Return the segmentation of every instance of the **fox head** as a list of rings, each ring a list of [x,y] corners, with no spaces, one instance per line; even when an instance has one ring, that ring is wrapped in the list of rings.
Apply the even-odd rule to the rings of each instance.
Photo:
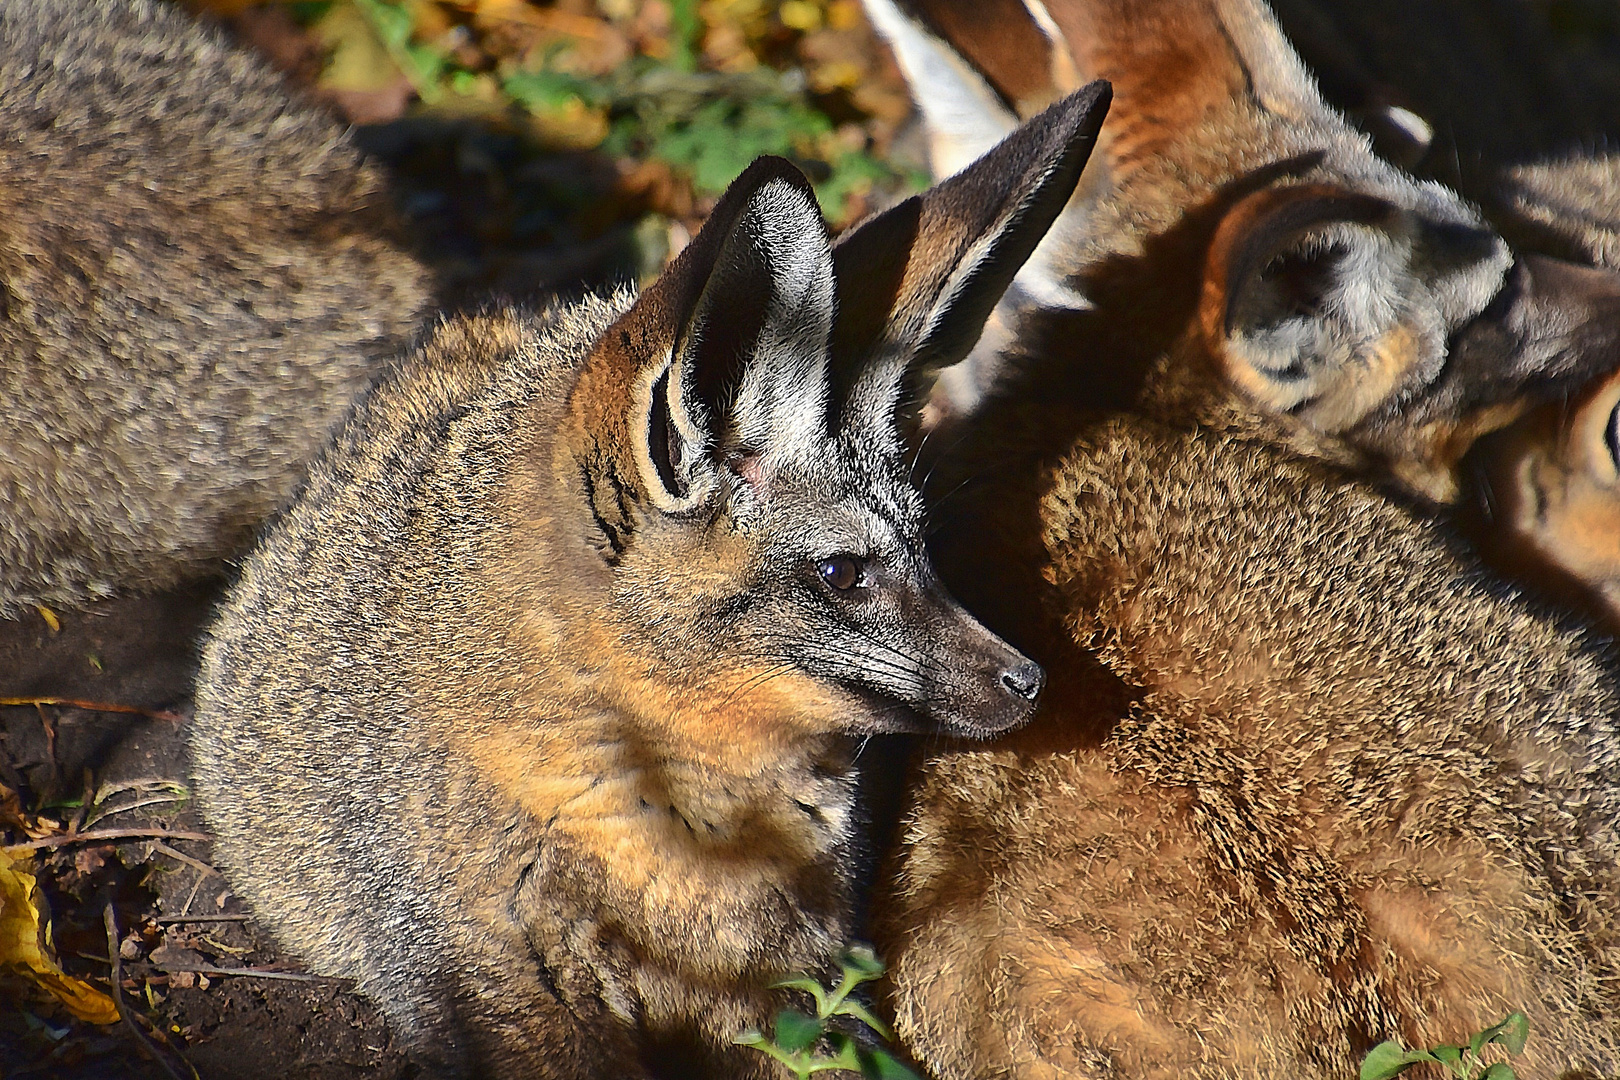
[[[569,528],[595,553],[574,589],[593,607],[600,655],[615,671],[600,683],[637,716],[678,726],[686,739],[727,741],[746,734],[928,730],[984,737],[1027,719],[1044,680],[1040,668],[977,623],[939,584],[924,552],[922,506],[909,480],[902,428],[927,369],[954,362],[970,348],[993,304],[1073,189],[1108,101],[1106,87],[1092,87],[1054,106],[960,176],[861,224],[833,245],[803,174],[782,159],[760,159],[732,184],[695,240],[600,338],[572,389],[554,451],[554,474],[570,491]]]
[[[1607,618],[1611,624],[1620,623],[1620,371],[1566,400],[1542,405],[1505,430],[1482,439],[1469,459],[1477,466],[1478,495],[1473,532],[1488,558],[1517,578],[1535,581],[1556,598],[1571,600]]]
[[[1540,402],[1555,399],[1615,366],[1602,326],[1620,324],[1620,277],[1515,252],[1454,192],[1388,165],[1324,100],[1263,2],[1252,0],[865,0],[876,25],[893,44],[929,127],[937,171],[948,172],[1028,111],[1081,79],[1106,78],[1115,88],[1116,100],[1079,194],[1011,288],[998,321],[1019,329],[1016,349],[1057,360],[1073,396],[1103,404],[1122,390],[1168,419],[1243,426],[1258,420],[1319,452],[1392,474],[1414,492],[1447,502],[1457,494],[1457,463],[1473,440]],[[994,374],[955,382],[961,412]]]
[[[1561,600],[1572,601],[1620,626],[1620,375],[1620,371],[1532,410],[1505,430],[1482,439],[1469,455],[1472,498],[1464,516],[1473,540],[1498,567]],[[1515,168],[1503,183],[1503,201],[1512,205],[1514,220],[1533,226],[1543,243],[1562,248],[1577,259],[1613,270],[1620,262],[1620,158],[1607,154],[1576,154]],[[1620,358],[1620,324],[1611,328],[1607,349]]]

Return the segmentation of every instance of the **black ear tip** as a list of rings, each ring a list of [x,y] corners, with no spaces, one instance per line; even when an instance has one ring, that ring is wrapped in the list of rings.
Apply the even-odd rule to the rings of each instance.
[[[1099,79],[1089,83],[1049,106],[1045,113],[1053,118],[1068,139],[1095,137],[1105,119],[1112,101],[1112,84],[1106,80]]]
[[[727,196],[734,192],[752,192],[774,181],[782,181],[788,183],[814,199],[814,190],[804,173],[791,160],[775,155],[764,155],[757,158],[728,186]]]

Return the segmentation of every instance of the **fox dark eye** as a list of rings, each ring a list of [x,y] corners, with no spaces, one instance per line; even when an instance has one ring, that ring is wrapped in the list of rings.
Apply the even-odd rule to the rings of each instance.
[[[861,562],[851,557],[842,556],[820,560],[817,566],[818,572],[824,582],[834,589],[840,591],[848,591],[860,583],[863,577],[863,566]]]
[[[1620,403],[1615,408],[1611,413],[1605,429],[1605,442],[1613,463],[1620,469]]]

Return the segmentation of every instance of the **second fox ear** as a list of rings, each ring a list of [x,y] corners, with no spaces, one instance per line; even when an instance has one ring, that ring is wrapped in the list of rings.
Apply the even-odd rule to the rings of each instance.
[[[1422,290],[1413,273],[1414,239],[1410,225],[1394,206],[1375,198],[1314,184],[1263,191],[1232,208],[1217,231],[1206,268],[1200,312],[1204,333],[1229,378],[1251,400],[1268,411],[1294,415],[1316,430],[1333,433],[1353,426],[1406,383],[1416,367],[1442,355],[1445,329],[1434,314],[1411,302]]]
[[[833,248],[839,314],[832,335],[831,405],[840,423],[892,428],[896,409],[918,403],[925,378],[968,355],[998,300],[1066,204],[1087,162],[1112,95],[1107,83],[1097,81],[1052,105],[960,172],[853,228]]]
[[[732,183],[696,239],[644,296],[670,316],[675,333],[667,364],[654,371],[639,440],[644,484],[659,507],[672,512],[698,505],[709,496],[720,469],[730,466],[752,474],[753,463],[793,457],[811,450],[825,437],[826,349],[834,308],[832,259],[823,220],[808,182],[787,160],[762,157]]]

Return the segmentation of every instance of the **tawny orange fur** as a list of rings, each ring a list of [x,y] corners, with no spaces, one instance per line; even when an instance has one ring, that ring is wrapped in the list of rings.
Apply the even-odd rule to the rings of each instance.
[[[919,777],[879,941],[892,957],[898,1029],[938,1077],[1345,1076],[1384,1037],[1419,1045],[1458,1039],[1520,1007],[1535,1019],[1526,1075],[1611,1075],[1620,1064],[1620,930],[1619,741],[1613,655],[1481,574],[1433,524],[1356,481],[1266,440],[1168,428],[1148,421],[1097,421],[1050,475],[1041,511],[1054,607],[1065,614],[1072,648],[1096,656],[1131,702],[1056,698],[1032,727],[991,749],[932,755]]]

